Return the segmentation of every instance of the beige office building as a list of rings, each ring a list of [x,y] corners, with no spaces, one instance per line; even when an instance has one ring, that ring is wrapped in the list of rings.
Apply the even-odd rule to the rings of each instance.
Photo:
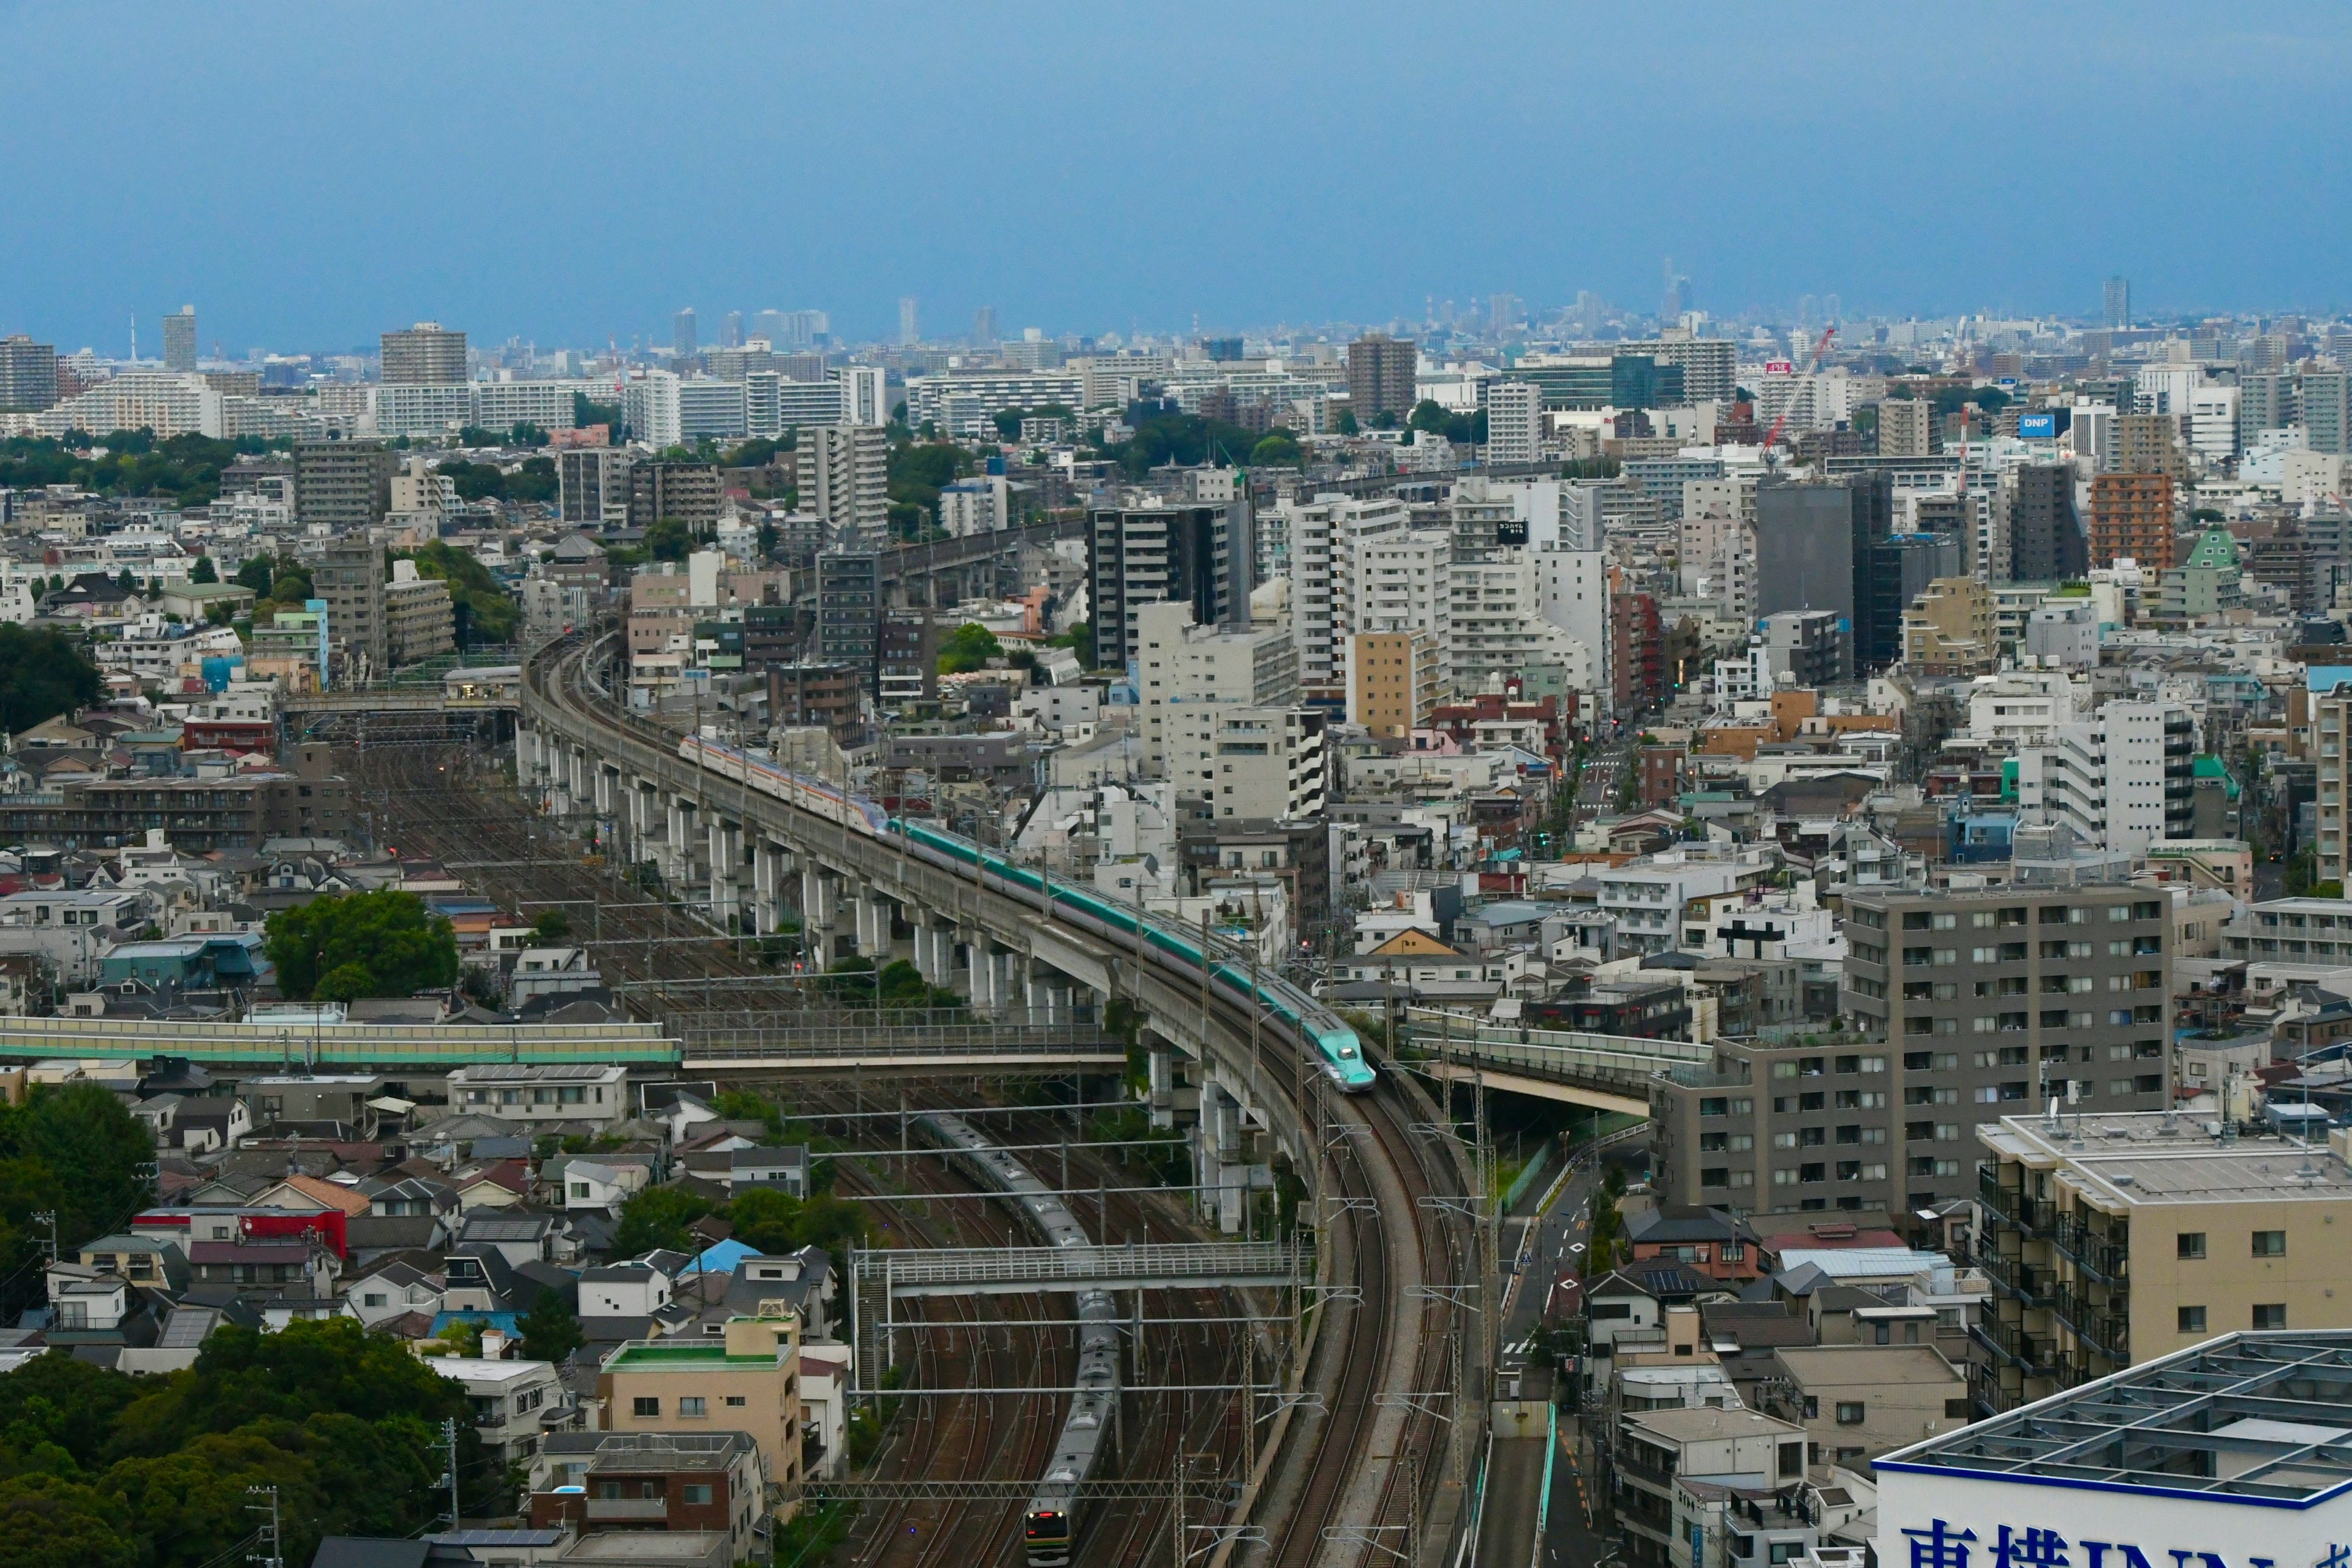
[[[798,1497],[802,1477],[803,1418],[800,1398],[800,1321],[780,1303],[760,1316],[730,1318],[721,1338],[690,1337],[629,1342],[610,1356],[597,1382],[605,1428],[615,1432],[740,1431],[750,1433],[767,1457],[770,1480],[788,1498]],[[779,1508],[779,1518],[789,1518],[792,1507]]]
[[[1989,1157],[1979,1167],[1978,1260],[1996,1289],[1973,1338],[1970,1395],[1979,1415],[1997,1414],[2238,1330],[2352,1328],[2352,1175],[2341,1131],[2331,1149],[2279,1137],[2224,1138],[2198,1119],[2153,1111],[2076,1115],[2062,1107],[2059,1115],[2013,1115],[1976,1130]]]

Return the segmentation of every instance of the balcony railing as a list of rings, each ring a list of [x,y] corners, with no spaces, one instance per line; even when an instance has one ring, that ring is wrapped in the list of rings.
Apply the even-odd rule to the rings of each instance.
[[[2090,1350],[2119,1366],[2130,1362],[2128,1317],[2107,1303],[2093,1303],[2071,1288],[2061,1289],[2052,1306],[2053,1313]]]
[[[1972,1331],[1981,1343],[2030,1375],[2054,1376],[2063,1363],[2056,1342],[2049,1337],[2028,1334],[2020,1326],[1996,1319],[1979,1322]]]
[[[1979,1251],[1975,1260],[1997,1288],[2032,1306],[2047,1306],[2056,1288],[2055,1271],[2024,1263],[2021,1258],[2004,1257],[1987,1251]]]
[[[2088,1226],[2078,1217],[2071,1217],[2049,1234],[2053,1245],[2085,1274],[2100,1284],[2120,1289],[2128,1283],[2128,1247]]]

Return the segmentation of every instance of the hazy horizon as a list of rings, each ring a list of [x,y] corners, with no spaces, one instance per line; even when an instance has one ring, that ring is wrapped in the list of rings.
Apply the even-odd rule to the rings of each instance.
[[[1385,321],[1505,290],[1540,309],[1591,290],[1631,309],[1654,310],[1668,254],[1702,309],[1727,316],[1834,292],[1850,316],[1982,310],[2093,315],[2106,275],[2129,276],[2137,311],[2328,310],[2352,300],[2352,268],[2330,226],[2352,185],[2324,116],[2352,55],[2352,22],[2339,7],[2281,5],[2247,29],[2188,5],[1780,16],[1758,6],[1700,6],[1677,16],[1503,3],[1473,14],[1325,7],[1281,14],[1217,5],[1141,17],[1076,9],[664,7],[658,30],[639,11],[594,4],[481,12],[432,5],[387,12],[14,5],[0,30],[18,65],[7,137],[16,217],[0,242],[0,329],[119,356],[136,311],[142,355],[160,352],[162,314],[193,300],[205,351],[348,349],[415,319],[550,345],[667,339],[670,312],[692,304],[709,342],[727,310],[823,308],[844,340],[894,332],[899,295],[918,297],[926,335],[952,341],[990,304],[1006,334],[1263,328],[1280,322]]]

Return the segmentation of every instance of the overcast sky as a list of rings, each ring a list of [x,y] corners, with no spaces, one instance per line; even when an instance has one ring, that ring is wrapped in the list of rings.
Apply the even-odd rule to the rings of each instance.
[[[1848,312],[2095,311],[2105,274],[2127,273],[2139,309],[2325,309],[2352,301],[2343,85],[2352,74],[2352,12],[2339,5],[2034,5],[1821,6],[1520,4],[1371,5],[0,5],[0,56],[12,63],[1,129],[0,329],[121,354],[134,310],[152,356],[163,311],[195,303],[205,350],[345,348],[428,316],[489,343],[517,333],[547,346],[667,334],[670,311],[697,306],[709,340],[724,310],[820,307],[852,339],[894,331],[899,295],[919,297],[926,333],[959,337],[987,303],[1008,331],[1210,328],[1421,315],[1424,301],[1510,291],[1541,308],[1586,289],[1654,310],[1665,255],[1718,313],[1836,291]]]

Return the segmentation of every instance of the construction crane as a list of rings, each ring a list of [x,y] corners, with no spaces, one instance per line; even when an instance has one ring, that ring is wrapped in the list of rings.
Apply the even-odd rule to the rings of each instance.
[[[1822,359],[1836,330],[1833,323],[1824,330],[1813,349],[1809,364],[1804,374],[1809,376],[1818,374]],[[1789,407],[1784,406],[1763,443],[1763,450],[1769,452],[1780,437],[1788,417]],[[1790,405],[1793,406],[1793,393]]]

